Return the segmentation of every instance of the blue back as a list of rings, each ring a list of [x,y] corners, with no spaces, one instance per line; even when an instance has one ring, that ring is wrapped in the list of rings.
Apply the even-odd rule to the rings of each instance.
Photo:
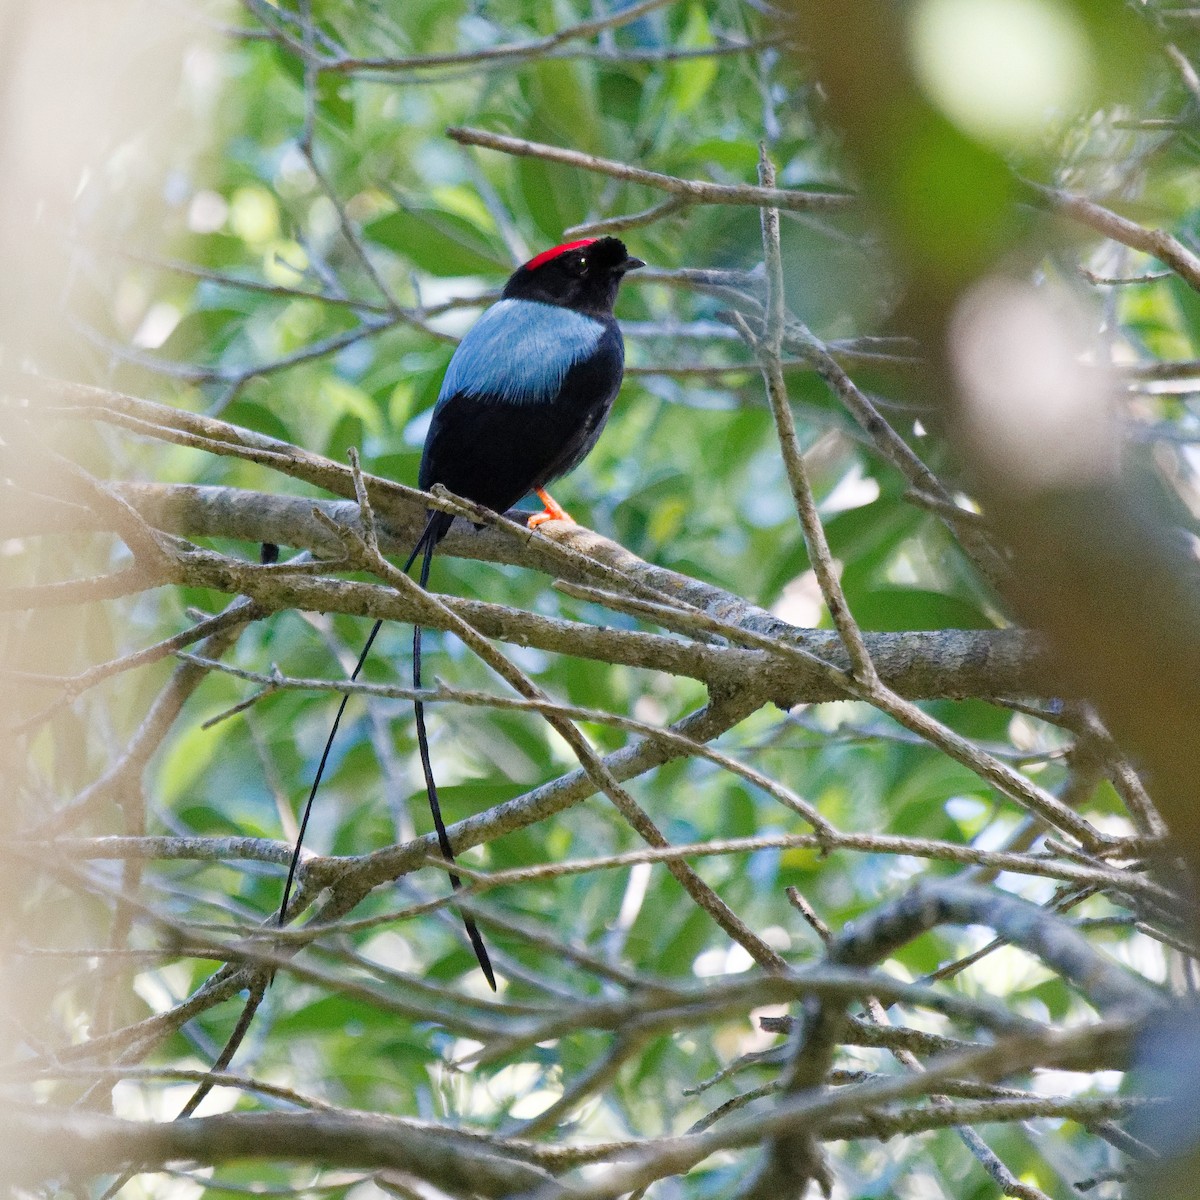
[[[596,349],[607,328],[599,320],[560,306],[522,299],[503,299],[489,308],[459,344],[447,369],[438,398],[438,408],[454,395],[486,396],[512,404],[536,403],[551,400],[559,391],[570,368]]]

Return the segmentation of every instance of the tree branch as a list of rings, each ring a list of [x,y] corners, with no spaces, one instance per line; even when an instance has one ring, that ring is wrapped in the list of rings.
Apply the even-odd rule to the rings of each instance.
[[[853,196],[845,192],[793,191],[747,185],[730,185],[680,178],[572,150],[467,127],[451,127],[446,134],[460,144],[478,146],[518,156],[535,158],[598,173],[627,182],[642,185],[677,196],[690,203],[744,206],[769,206],[795,212],[829,211],[851,207],[855,202]]]
[[[543,649],[682,675],[716,684],[751,673],[783,705],[841,698],[844,694],[811,665],[778,663],[761,651],[690,642],[648,633],[606,629],[447,596],[446,601],[485,634]],[[899,694],[913,699],[1046,694],[1056,686],[1035,639],[1018,630],[944,630],[864,634],[868,649],[884,682]],[[328,556],[340,555],[340,544],[313,515],[314,507],[339,524],[357,527],[357,506],[352,502],[322,501],[229,488],[166,484],[114,484],[113,488],[157,528],[185,537],[240,538],[252,543],[273,542]],[[413,607],[393,592],[366,584],[305,579],[242,562],[234,579],[230,560],[199,557],[184,561],[181,572],[189,583],[235,591],[250,588],[266,611],[297,608],[412,621]],[[849,665],[834,631],[798,629],[748,604],[736,595],[650,564],[590,531],[576,530],[560,535],[567,545],[580,545],[619,565],[628,577],[720,609],[735,622],[786,640],[844,671]],[[456,520],[439,551],[458,557],[518,565],[563,578],[563,561],[548,561],[543,538],[530,538],[522,544],[494,529],[472,530],[468,523]],[[386,504],[387,516],[379,515],[380,546],[386,553],[407,554],[419,533],[425,501]],[[97,517],[81,514],[78,529],[96,529]],[[68,532],[65,519],[55,532]]]

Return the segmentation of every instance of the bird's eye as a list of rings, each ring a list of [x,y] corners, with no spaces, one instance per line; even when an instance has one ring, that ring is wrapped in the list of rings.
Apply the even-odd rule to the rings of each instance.
[[[580,255],[568,257],[566,265],[570,273],[580,276],[584,275],[587,270],[587,262],[584,256]]]

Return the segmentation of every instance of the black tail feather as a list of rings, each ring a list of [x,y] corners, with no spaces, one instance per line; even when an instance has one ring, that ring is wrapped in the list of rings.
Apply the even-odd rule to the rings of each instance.
[[[423,702],[417,699],[414,704],[420,757],[426,784],[428,800],[442,854],[448,863],[454,863],[454,855],[442,817],[429,749]],[[496,992],[497,986],[489,955],[480,933],[472,917],[464,912],[462,918],[478,962],[492,990]],[[416,623],[413,635],[413,684],[416,689],[422,688],[421,674],[422,627]],[[427,586],[432,556],[438,537],[429,537],[425,544],[419,580],[422,589]],[[453,872],[448,872],[451,885],[454,890],[461,888],[461,878]],[[434,519],[443,514],[432,514],[428,534]]]
[[[326,742],[307,798],[290,863],[278,917],[279,926],[284,925],[304,838],[316,795],[349,697],[348,693],[342,696]],[[449,864],[455,861],[441,813],[429,750],[423,703],[417,700],[414,704],[420,754],[429,804],[442,854]],[[427,586],[433,553],[452,521],[451,514],[434,511],[429,513],[426,525],[403,569],[406,574],[419,554],[423,554],[419,583],[423,589]],[[492,990],[497,991],[495,976],[485,944],[473,919],[464,912],[464,925],[479,964]],[[415,688],[421,689],[421,665],[422,627],[415,624],[413,642],[413,680]],[[376,620],[349,678],[353,683],[358,677],[382,624],[382,620]],[[456,890],[462,886],[459,876],[450,871],[449,876],[452,887]]]
[[[349,693],[344,693],[341,699],[321,756],[305,805],[295,844],[289,864],[289,868],[278,916],[278,924],[283,927],[304,839],[316,794],[321,782],[334,741],[349,698]],[[351,683],[357,679],[382,624],[382,620],[376,620],[366,641],[350,677]]]

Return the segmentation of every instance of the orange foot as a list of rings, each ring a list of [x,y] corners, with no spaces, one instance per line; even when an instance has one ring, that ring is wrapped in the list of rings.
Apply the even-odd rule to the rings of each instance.
[[[571,524],[575,524],[574,520],[544,489],[536,489],[536,494],[543,503],[545,507],[543,512],[535,514],[529,517],[527,524],[530,529],[535,529],[548,521],[561,521]]]

